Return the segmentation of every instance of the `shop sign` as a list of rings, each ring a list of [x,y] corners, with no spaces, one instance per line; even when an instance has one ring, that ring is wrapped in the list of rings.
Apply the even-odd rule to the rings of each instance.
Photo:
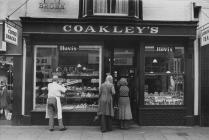
[[[156,47],[156,51],[161,52],[173,52],[173,48],[169,47]]]
[[[81,25],[77,24],[79,25],[64,25],[63,27],[63,31],[67,33],[95,33],[110,34],[108,33],[115,34],[158,34],[159,32],[159,27],[157,26],[119,26],[99,25]]]
[[[6,42],[4,41],[2,41],[2,44],[0,46],[0,51],[5,52],[6,50]]]
[[[209,44],[209,27],[207,28],[202,31],[201,38],[201,46],[204,46]]]
[[[10,43],[17,46],[18,44],[18,30],[14,27],[5,22],[4,36],[5,42]]]
[[[59,45],[59,50],[62,52],[71,52],[78,51],[79,50],[79,46],[77,45]]]
[[[64,5],[66,5],[62,2],[59,1],[61,0],[42,0],[44,1],[39,3],[39,8],[44,9],[64,9]]]

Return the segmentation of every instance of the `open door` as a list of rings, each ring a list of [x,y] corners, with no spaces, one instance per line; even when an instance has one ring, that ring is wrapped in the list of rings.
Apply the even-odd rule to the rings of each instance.
[[[114,79],[114,83],[116,88],[116,91],[118,91],[117,87],[117,83],[122,77],[127,79],[128,83],[129,91],[130,89],[129,95],[131,107],[133,119],[136,120],[137,118],[137,103],[136,86],[136,74],[135,76],[136,70],[135,66],[136,67],[134,59],[135,57],[135,50],[132,48],[114,48],[113,53],[113,59],[112,74]],[[114,102],[117,102],[117,100],[114,100]]]

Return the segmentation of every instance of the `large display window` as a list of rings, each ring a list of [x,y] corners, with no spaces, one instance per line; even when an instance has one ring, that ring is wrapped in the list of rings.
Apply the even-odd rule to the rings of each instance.
[[[171,45],[162,44],[160,45],[146,45],[145,48],[145,72],[144,93],[144,105],[184,105],[184,65],[185,61],[184,56],[184,47]]]
[[[34,84],[35,89],[34,90],[34,110],[45,110],[47,95],[48,94],[47,87],[48,83],[52,81],[52,75],[59,75],[59,84],[64,84],[68,91],[61,97],[61,101],[63,106],[63,110],[74,111],[91,111],[95,112],[97,108],[97,103],[99,91],[99,87],[101,83],[101,56],[102,46],[98,45],[84,45],[76,43],[67,43],[69,44],[55,45],[39,45],[35,46],[35,54],[34,71],[35,71],[34,75],[35,79]]]

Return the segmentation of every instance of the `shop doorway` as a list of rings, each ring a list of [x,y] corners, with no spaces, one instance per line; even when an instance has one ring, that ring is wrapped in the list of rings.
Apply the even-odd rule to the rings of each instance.
[[[137,119],[137,101],[136,82],[136,71],[135,56],[136,56],[135,52],[136,52],[134,48],[114,48],[113,51],[113,55],[112,70],[112,74],[114,79],[114,83],[116,88],[116,92],[118,92],[119,88],[117,85],[117,84],[121,77],[122,78],[126,78],[128,82],[129,91],[129,95],[131,107],[132,115],[135,122]],[[118,101],[118,97],[117,96],[114,100],[114,102],[116,102]]]
[[[0,124],[11,124],[12,115],[13,111],[13,57],[11,56],[0,56]]]

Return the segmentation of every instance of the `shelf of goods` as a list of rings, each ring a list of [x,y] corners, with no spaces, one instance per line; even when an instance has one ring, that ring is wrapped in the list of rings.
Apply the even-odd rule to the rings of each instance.
[[[95,74],[77,74],[71,75],[73,74],[68,74],[63,78],[59,78],[59,83],[60,83],[67,88],[67,91],[61,96],[61,100],[63,108],[63,111],[82,112],[96,112],[97,110],[98,105],[97,105],[99,94],[99,76]],[[47,91],[47,87],[42,87],[41,90],[42,90],[42,94],[38,96],[40,102],[43,104],[37,104],[36,106],[37,110],[44,111],[45,111],[46,105]],[[46,79],[43,81],[47,82],[51,82],[51,79]]]

